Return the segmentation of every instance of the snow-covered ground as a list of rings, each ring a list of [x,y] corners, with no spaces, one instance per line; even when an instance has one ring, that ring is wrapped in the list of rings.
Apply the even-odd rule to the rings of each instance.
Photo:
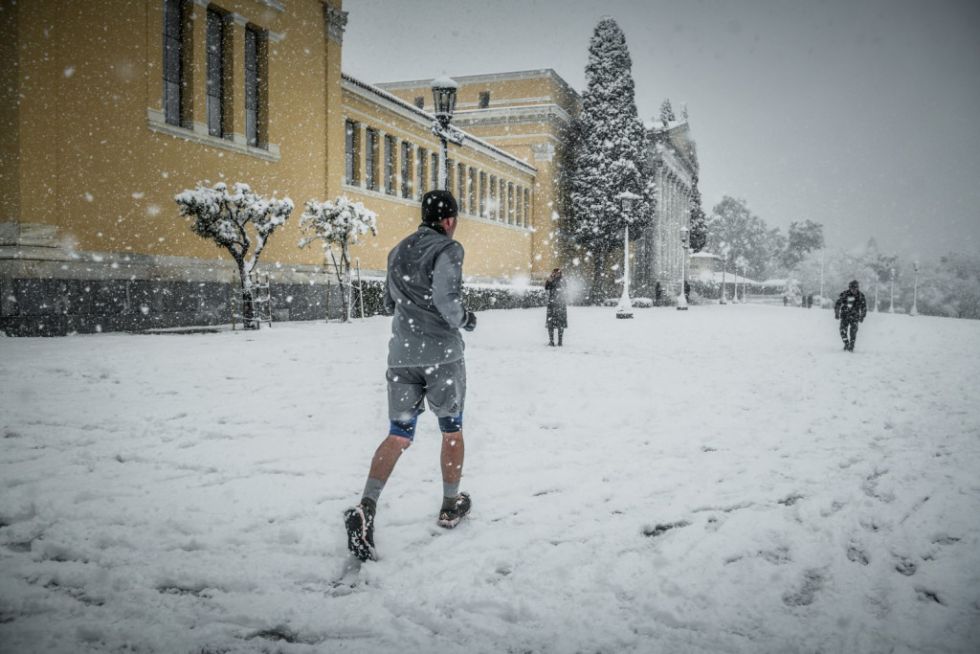
[[[147,336],[113,334],[52,339],[0,339],[0,651],[7,652],[782,652],[980,652],[980,322],[872,313],[862,326],[856,354],[842,352],[831,312],[767,306],[706,307],[638,310],[633,321],[614,320],[613,310],[572,308],[565,348],[547,348],[542,310],[485,312],[468,342],[467,458],[463,487],[474,496],[473,516],[452,532],[434,525],[441,493],[436,422],[429,412],[381,498],[376,539],[382,560],[353,566],[346,550],[340,512],[359,498],[370,456],[386,431],[384,365],[388,320],[378,318],[352,324],[286,323],[254,333]]]

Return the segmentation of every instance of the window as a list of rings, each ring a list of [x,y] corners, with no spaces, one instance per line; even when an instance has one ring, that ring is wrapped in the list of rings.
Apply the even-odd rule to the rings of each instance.
[[[208,131],[210,136],[225,137],[226,110],[224,80],[227,74],[225,56],[227,36],[227,19],[224,14],[210,7],[206,13],[206,76],[206,99]]]
[[[523,227],[530,227],[530,214],[531,210],[529,189],[524,188],[524,192],[523,197],[524,211],[523,209],[524,220]]]
[[[497,180],[496,176],[492,175],[490,177],[489,200],[489,216],[491,220],[498,220],[497,186]]]
[[[447,158],[446,165],[446,183],[445,190],[452,192],[454,186],[455,174],[455,169],[454,160]]]
[[[457,188],[456,197],[459,207],[460,212],[465,212],[466,186],[466,165],[460,162],[457,166],[457,175],[456,179],[457,183]]]
[[[185,39],[190,38],[191,30],[187,27],[188,17],[188,3],[183,0],[166,0],[164,7],[164,19],[163,106],[166,123],[179,126],[188,126],[190,117],[187,109],[190,99],[190,92],[185,97],[184,90],[188,88],[187,69],[184,60],[189,50]]]
[[[468,208],[470,214],[475,215],[477,214],[476,198],[477,188],[477,180],[476,176],[477,172],[474,168],[469,168],[468,186],[467,190]]]
[[[265,148],[268,140],[267,129],[267,91],[268,87],[267,70],[267,38],[263,31],[249,25],[245,31],[245,81],[246,141],[249,146]]]
[[[485,172],[481,171],[479,174],[479,216],[485,218],[487,215],[487,176]]]
[[[348,119],[345,123],[345,176],[347,184],[352,185],[358,185],[360,181],[360,125]]]
[[[402,140],[401,145],[401,196],[404,198],[412,198],[412,144]]]
[[[490,91],[482,91],[479,95],[479,108],[488,108],[490,101]]]
[[[507,203],[506,205],[507,195],[506,191],[507,187],[507,183],[502,177],[499,181],[499,218],[500,222],[505,223],[507,222]]]
[[[507,224],[514,224],[515,220],[514,187],[513,183],[507,182]]]
[[[428,155],[426,150],[420,148],[417,154],[417,159],[416,163],[417,169],[417,196],[420,201],[426,190]]]
[[[440,188],[439,186],[440,162],[438,153],[434,152],[431,156],[431,189],[435,190]]]
[[[384,140],[385,147],[384,158],[384,166],[385,192],[390,195],[395,195],[396,191],[395,184],[396,184],[395,175],[395,140],[393,136],[385,135]]]
[[[425,105],[424,96],[416,96],[414,99],[414,103],[416,107],[420,109],[424,109],[424,103]]]
[[[521,210],[522,206],[520,200],[522,195],[522,191],[520,186],[515,186],[515,225],[522,225],[522,219]]]
[[[370,190],[377,190],[378,186],[377,181],[377,168],[379,141],[379,135],[377,130],[369,128],[366,131],[367,141],[365,154],[366,156],[366,172],[365,176],[366,188]]]

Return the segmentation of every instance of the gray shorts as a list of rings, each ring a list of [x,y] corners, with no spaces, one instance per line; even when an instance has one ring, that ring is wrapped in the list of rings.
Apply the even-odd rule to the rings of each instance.
[[[417,367],[389,367],[386,372],[389,410],[389,421],[408,421],[424,411],[423,400],[427,399],[430,408],[438,418],[459,416],[462,412],[466,393],[466,375],[464,359],[437,365]]]

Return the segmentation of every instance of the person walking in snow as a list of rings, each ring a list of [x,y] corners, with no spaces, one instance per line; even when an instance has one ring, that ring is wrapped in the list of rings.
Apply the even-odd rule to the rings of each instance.
[[[565,284],[560,268],[555,268],[545,284],[545,289],[547,294],[546,325],[549,337],[549,346],[555,346],[554,333],[557,328],[558,334],[558,346],[563,346],[563,332],[567,327],[567,307],[565,293]]]
[[[344,512],[349,551],[359,560],[375,559],[374,524],[379,496],[401,455],[413,442],[417,418],[424,410],[425,400],[437,417],[442,436],[441,458],[443,498],[437,521],[440,527],[454,528],[471,508],[470,495],[459,491],[464,456],[463,411],[466,388],[463,340],[459,330],[474,331],[477,320],[474,313],[465,309],[462,302],[462,271],[464,252],[462,245],[453,239],[458,219],[458,204],[449,191],[436,190],[425,193],[421,203],[422,223],[415,232],[401,241],[388,255],[386,284],[383,299],[386,312],[393,313],[392,334],[388,347],[387,390],[390,425],[388,434],[374,453],[360,503]]]
[[[858,281],[852,280],[849,284],[847,289],[841,293],[835,303],[835,318],[840,320],[839,332],[844,344],[844,350],[853,352],[859,323],[863,322],[868,310],[864,294],[860,292]]]

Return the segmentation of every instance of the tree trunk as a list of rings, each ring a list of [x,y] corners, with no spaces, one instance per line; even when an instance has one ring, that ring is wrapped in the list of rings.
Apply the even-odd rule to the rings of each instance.
[[[239,270],[242,296],[242,313],[243,325],[246,330],[253,329],[259,329],[259,322],[255,319],[253,297],[250,281],[245,269],[245,264],[243,259],[235,259]]]
[[[605,256],[605,251],[598,247],[593,258],[594,264],[593,278],[590,299],[590,304],[596,306],[601,305],[605,297],[605,272],[604,268]]]

